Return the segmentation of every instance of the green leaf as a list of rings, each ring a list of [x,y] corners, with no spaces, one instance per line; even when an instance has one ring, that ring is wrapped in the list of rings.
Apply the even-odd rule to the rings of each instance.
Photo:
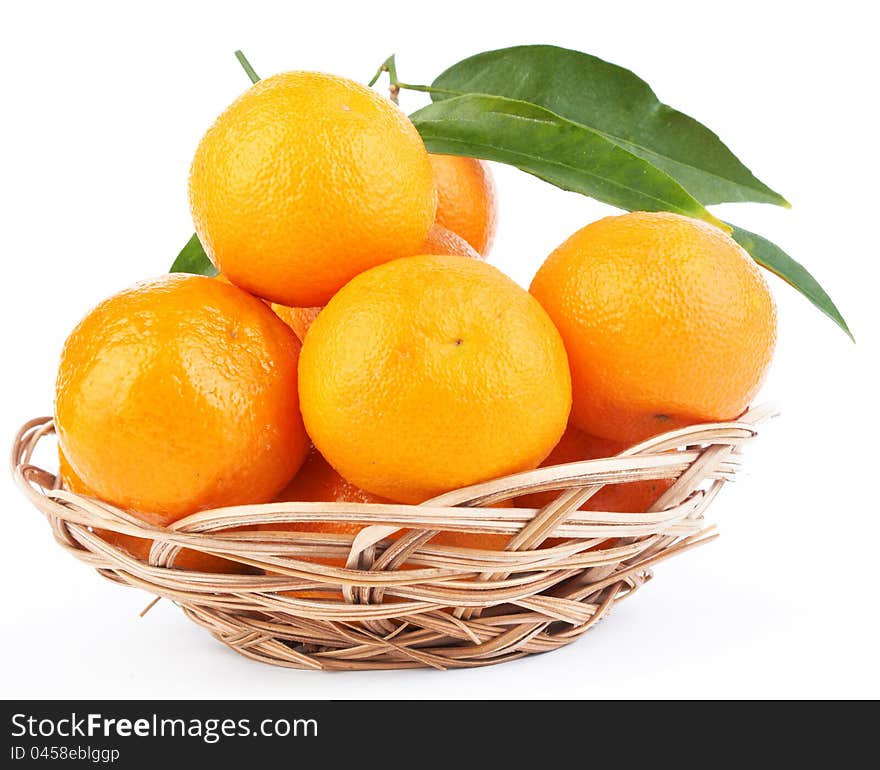
[[[802,294],[816,307],[831,319],[855,342],[854,338],[846,322],[832,300],[806,268],[792,258],[778,246],[761,236],[732,225],[733,229],[732,237],[762,266],[777,275]]]
[[[193,234],[174,261],[169,271],[172,273],[179,272],[197,274],[212,277],[216,276],[219,272],[212,263],[206,253],[196,234]]]
[[[410,116],[422,137],[429,152],[476,157],[510,164],[535,175],[561,188],[581,193],[620,208],[633,210],[670,211],[702,219],[727,229],[676,181],[663,171],[592,129],[565,119],[539,106],[503,97],[470,94],[432,103]]]
[[[436,102],[456,94],[473,93],[501,96],[539,105],[564,118],[600,132],[614,142],[666,172],[705,205],[727,202],[752,201],[789,206],[784,198],[755,177],[712,131],[692,118],[660,102],[648,84],[630,71],[588,54],[548,45],[528,45],[481,53],[453,65],[433,81],[431,95]]]

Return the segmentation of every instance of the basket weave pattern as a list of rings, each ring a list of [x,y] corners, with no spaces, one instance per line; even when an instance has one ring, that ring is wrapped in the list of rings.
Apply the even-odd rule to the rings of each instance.
[[[255,660],[294,668],[342,670],[432,667],[439,669],[488,665],[554,649],[575,640],[606,615],[614,603],[631,594],[651,578],[653,564],[715,538],[712,527],[703,528],[703,511],[739,469],[741,446],[756,436],[755,426],[774,412],[771,407],[752,408],[737,421],[693,426],[657,436],[614,457],[543,468],[449,492],[419,506],[291,502],[230,507],[199,512],[162,529],[145,523],[128,511],[66,491],[57,475],[30,462],[37,444],[55,431],[50,417],[31,420],[18,433],[12,451],[12,472],[27,497],[47,517],[58,544],[107,578],[173,601],[193,620],[235,651]],[[637,514],[577,510],[605,484],[670,478],[676,480],[646,513]],[[174,569],[174,558],[182,547],[224,557],[254,567],[260,574],[211,574]],[[292,531],[228,531],[244,525],[348,520],[365,526],[357,536]],[[509,534],[507,549],[496,551],[433,545],[432,536],[443,530]],[[148,563],[103,540],[98,529],[154,540]],[[527,493],[559,489],[559,497],[541,510],[491,506]],[[539,547],[549,537],[565,539],[552,547]],[[313,598],[321,590],[329,598]]]

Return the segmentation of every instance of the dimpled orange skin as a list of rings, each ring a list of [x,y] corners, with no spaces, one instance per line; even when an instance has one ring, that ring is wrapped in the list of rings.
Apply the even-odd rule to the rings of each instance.
[[[298,409],[297,384],[298,339],[263,302],[233,286],[202,276],[175,274],[144,282],[103,301],[76,327],[65,344],[57,379],[55,421],[61,447],[76,475],[101,499],[122,507],[160,515],[166,523],[205,508],[270,501],[302,465],[309,444]]]
[[[436,194],[430,162],[418,131],[396,105],[365,86],[336,76],[311,72],[289,72],[270,77],[251,87],[222,114],[201,140],[191,167],[189,193],[195,229],[211,260],[233,283],[261,297],[292,307],[312,307],[324,304],[347,281],[369,267],[417,252],[435,218]]]
[[[210,573],[241,574],[250,574],[256,572],[253,568],[230,560],[188,549],[181,549],[174,557],[172,568]],[[107,530],[98,529],[95,531],[110,544],[121,548],[137,559],[148,563],[153,541]],[[74,472],[59,446],[59,471],[64,487],[74,493],[89,497],[98,497]],[[138,511],[138,516],[149,523],[159,526],[166,526],[169,522],[166,517]]]
[[[353,279],[324,308],[306,335],[299,367],[301,407],[307,429],[317,448],[338,472],[357,486],[384,497],[408,503],[418,503],[447,490],[538,466],[564,432],[571,401],[570,377],[563,344],[549,317],[532,297],[494,267],[480,261],[454,256],[413,256],[374,268]]]
[[[435,224],[431,228],[418,254],[457,255],[479,259],[483,258],[463,238],[441,226]],[[301,341],[305,339],[305,335],[314,320],[322,308],[318,307],[298,308],[272,303],[272,309],[294,332]]]
[[[271,308],[281,320],[291,328],[299,340],[303,341],[310,326],[322,309],[322,307],[290,307],[276,303],[272,303]]]
[[[497,211],[495,187],[491,170],[486,162],[478,159],[447,155],[429,154],[438,193],[436,223],[456,233],[472,245],[475,250],[485,257],[490,253],[497,228]]]
[[[776,334],[776,310],[769,288],[757,265],[742,248],[725,233],[711,225],[675,214],[637,212],[596,221],[573,235],[546,259],[529,289],[552,317],[567,347],[573,382],[572,422],[583,431],[630,444],[664,431],[700,422],[733,419],[743,412],[757,393],[772,359]]]
[[[367,503],[387,503],[391,501],[368,492],[350,483],[331,467],[316,449],[312,448],[300,471],[276,498],[277,502],[299,501],[306,502],[344,502]],[[330,532],[341,534],[357,534],[365,525],[340,522],[299,522],[294,524],[272,524],[260,525],[259,529],[286,529],[303,531]]]
[[[477,259],[484,258],[468,241],[455,232],[435,222],[417,254],[430,255],[438,255],[461,256]]]

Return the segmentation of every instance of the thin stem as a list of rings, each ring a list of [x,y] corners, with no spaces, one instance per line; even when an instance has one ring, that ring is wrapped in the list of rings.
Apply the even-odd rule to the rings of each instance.
[[[241,50],[235,50],[235,56],[250,79],[252,83],[256,83],[261,80]]]
[[[399,81],[395,83],[400,89],[431,93],[437,93],[460,94],[465,92],[448,91],[448,90],[435,88],[430,86],[403,83]]]
[[[429,93],[440,93],[450,95],[461,95],[466,92],[462,92],[435,88],[430,86],[404,83],[398,80],[396,67],[395,56],[391,54],[380,66],[368,84],[371,87],[375,85],[383,73],[387,72],[389,76],[389,87],[390,97],[395,104],[397,104],[400,90],[408,90]]]
[[[385,62],[389,76],[389,80],[392,86],[397,86],[398,84],[395,55],[391,55]]]
[[[391,67],[394,66],[394,55],[392,54],[382,63],[368,84],[369,88],[375,85],[375,84],[384,72],[389,72]]]
[[[377,82],[383,72],[389,73],[389,95],[391,99],[395,104],[399,104],[399,94],[400,88],[397,84],[397,77],[395,59],[395,55],[393,54],[384,61],[368,84],[371,88]]]

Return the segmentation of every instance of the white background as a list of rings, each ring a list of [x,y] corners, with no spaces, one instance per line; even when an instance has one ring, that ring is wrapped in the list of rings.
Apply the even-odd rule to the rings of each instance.
[[[248,83],[231,53],[242,47],[262,76],[286,69],[322,69],[365,81],[385,57],[395,51],[402,80],[428,82],[445,67],[474,52],[520,43],[548,42],[585,50],[629,67],[650,81],[661,98],[711,126],[759,176],[793,202],[793,210],[739,204],[719,208],[723,215],[776,241],[814,272],[846,315],[859,342],[856,346],[794,291],[772,278],[780,316],[778,353],[762,398],[778,401],[784,410],[747,455],[747,472],[708,512],[724,536],[711,545],[658,566],[656,579],[576,644],[551,654],[477,671],[328,674],[282,670],[255,664],[228,652],[166,601],[139,620],[147,595],[109,583],[57,548],[42,517],[26,503],[7,476],[0,484],[2,498],[0,692],[3,697],[512,698],[879,696],[877,560],[880,520],[877,491],[878,215],[875,89],[879,63],[874,29],[861,2],[807,3],[657,3],[459,2],[178,3],[6,3],[0,21],[0,97],[2,324],[5,355],[0,435],[6,443],[27,418],[51,412],[55,368],[63,339],[83,313],[105,296],[144,277],[162,273],[191,233],[185,190],[188,165],[202,131]],[[497,168],[501,227],[491,261],[525,285],[543,258],[571,232],[610,211],[596,202],[556,190],[513,169]],[[421,105],[421,95],[405,94],[405,109]]]

